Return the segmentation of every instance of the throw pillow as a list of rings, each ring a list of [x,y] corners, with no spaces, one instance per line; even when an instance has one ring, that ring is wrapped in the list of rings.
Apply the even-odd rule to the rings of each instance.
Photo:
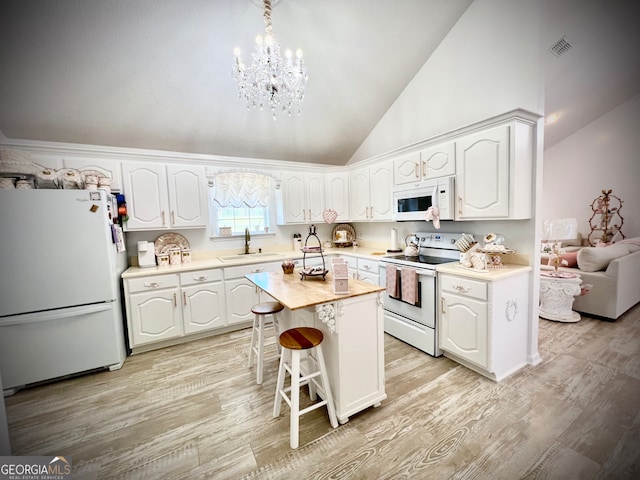
[[[577,255],[577,264],[579,269],[586,272],[594,272],[606,269],[611,261],[628,254],[630,250],[624,245],[614,244],[607,247],[586,247],[581,249]]]
[[[569,252],[561,255],[561,261],[564,261],[563,260],[567,262],[567,267],[572,268],[577,267],[577,257],[578,253],[577,251],[575,252]]]

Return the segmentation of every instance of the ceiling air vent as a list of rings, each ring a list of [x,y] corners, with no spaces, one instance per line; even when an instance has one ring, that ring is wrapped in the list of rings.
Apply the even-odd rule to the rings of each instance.
[[[566,36],[564,36],[553,45],[549,49],[551,53],[558,57],[567,52],[572,46],[566,38]]]

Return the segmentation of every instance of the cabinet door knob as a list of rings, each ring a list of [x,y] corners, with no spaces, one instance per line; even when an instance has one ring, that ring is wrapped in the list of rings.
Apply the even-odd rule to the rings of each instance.
[[[458,213],[461,214],[462,212],[462,199],[459,195],[458,197]]]
[[[171,220],[172,224],[175,224],[175,212],[173,209],[171,212]]]
[[[362,269],[363,268],[365,270],[370,270],[371,266],[370,268],[370,265],[363,265]]]
[[[259,267],[254,269],[251,271],[254,273],[259,273],[263,271],[263,268]]]
[[[452,287],[455,289],[460,293],[467,293],[471,290],[469,288],[462,285],[459,285],[457,284]]]
[[[159,282],[154,281],[152,282],[145,282],[144,285],[145,287],[152,288],[157,288],[162,284]]]
[[[208,277],[208,275],[202,275],[198,277],[193,276],[195,277],[192,278],[196,281],[205,281]]]
[[[183,303],[185,307],[187,304],[186,292],[183,292]]]
[[[419,164],[417,163],[416,162],[414,169],[414,173],[416,178],[419,178],[420,174],[419,168]]]
[[[422,161],[422,176],[426,176],[427,168],[427,163],[424,161]]]
[[[177,307],[177,295],[175,292],[173,295],[174,303],[174,307]]]
[[[163,211],[161,211],[162,223],[163,227],[165,224],[165,214],[164,209]]]
[[[445,299],[441,297],[441,312],[443,313],[447,312],[445,310]]]

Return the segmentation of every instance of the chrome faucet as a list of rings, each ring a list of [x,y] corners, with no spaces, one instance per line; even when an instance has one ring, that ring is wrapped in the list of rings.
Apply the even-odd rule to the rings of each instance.
[[[249,254],[250,235],[249,229],[247,228],[245,228],[245,254]]]

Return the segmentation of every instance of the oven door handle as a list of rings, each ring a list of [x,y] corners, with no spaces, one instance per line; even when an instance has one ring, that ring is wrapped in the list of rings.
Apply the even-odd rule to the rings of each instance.
[[[436,272],[431,270],[417,270],[417,274],[420,276],[436,277]]]

